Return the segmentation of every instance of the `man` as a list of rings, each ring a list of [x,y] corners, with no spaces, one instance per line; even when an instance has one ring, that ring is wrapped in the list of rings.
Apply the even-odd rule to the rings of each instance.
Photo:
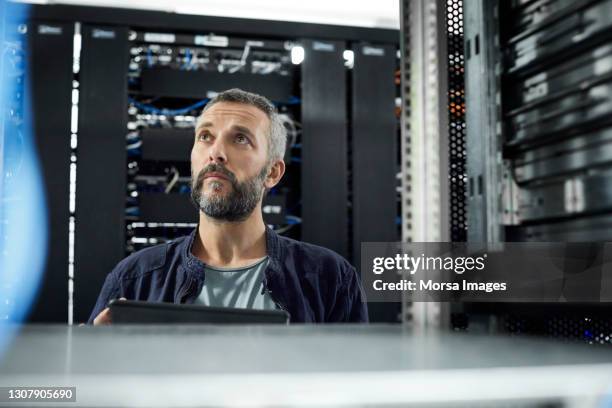
[[[196,123],[195,140],[191,154],[192,198],[199,211],[199,225],[191,235],[139,251],[120,262],[107,277],[88,323],[111,324],[112,318],[107,307],[109,300],[122,297],[133,300],[201,304],[213,306],[265,309],[281,308],[289,313],[291,322],[367,322],[367,308],[356,271],[346,260],[330,250],[280,236],[264,225],[261,207],[265,192],[277,184],[285,172],[284,155],[286,147],[286,131],[273,104],[264,97],[233,88],[219,94],[207,104]]]

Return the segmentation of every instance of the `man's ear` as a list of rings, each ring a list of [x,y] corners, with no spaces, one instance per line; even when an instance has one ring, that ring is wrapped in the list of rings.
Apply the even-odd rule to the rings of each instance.
[[[269,170],[266,178],[264,184],[266,189],[270,189],[276,185],[280,181],[283,176],[285,172],[285,164],[283,160],[276,160],[272,165]]]

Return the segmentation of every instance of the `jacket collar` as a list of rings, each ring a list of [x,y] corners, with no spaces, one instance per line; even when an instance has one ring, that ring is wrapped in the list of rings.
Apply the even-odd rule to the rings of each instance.
[[[191,250],[197,233],[198,233],[198,227],[196,227],[185,240],[183,240],[181,250],[184,262],[182,262],[187,272],[194,276],[197,279],[204,279],[204,273],[205,263],[193,255]],[[281,264],[281,260],[283,256],[282,252],[282,248],[279,235],[266,225],[265,231],[266,237],[266,252],[269,258],[268,270],[278,271]]]

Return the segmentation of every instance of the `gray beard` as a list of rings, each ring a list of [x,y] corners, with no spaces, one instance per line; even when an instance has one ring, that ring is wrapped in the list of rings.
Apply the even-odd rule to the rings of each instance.
[[[206,215],[220,222],[241,222],[248,218],[252,213],[262,198],[264,189],[264,183],[267,173],[267,166],[265,166],[261,172],[253,178],[240,183],[234,177],[230,176],[231,190],[226,196],[211,194],[207,194],[202,192],[204,181],[204,176],[207,171],[216,171],[219,167],[214,170],[209,169],[217,165],[211,165],[202,169],[194,181],[192,176],[192,190],[191,194],[192,200],[195,206]],[[223,188],[223,183],[219,181],[213,181],[209,183],[211,188],[215,190]]]

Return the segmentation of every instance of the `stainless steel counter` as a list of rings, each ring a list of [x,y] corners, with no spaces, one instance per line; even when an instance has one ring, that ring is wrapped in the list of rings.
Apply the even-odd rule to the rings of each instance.
[[[475,401],[567,401],[583,406],[597,406],[606,402],[612,386],[612,349],[583,345],[567,345],[540,340],[460,334],[438,334],[416,335],[398,326],[380,325],[358,326],[126,326],[102,327],[25,326],[2,357],[0,364],[0,386],[70,385],[77,387],[77,402],[65,406],[147,406],[292,405],[301,406],[326,405],[378,405],[434,402],[454,405],[460,401],[469,405]]]

